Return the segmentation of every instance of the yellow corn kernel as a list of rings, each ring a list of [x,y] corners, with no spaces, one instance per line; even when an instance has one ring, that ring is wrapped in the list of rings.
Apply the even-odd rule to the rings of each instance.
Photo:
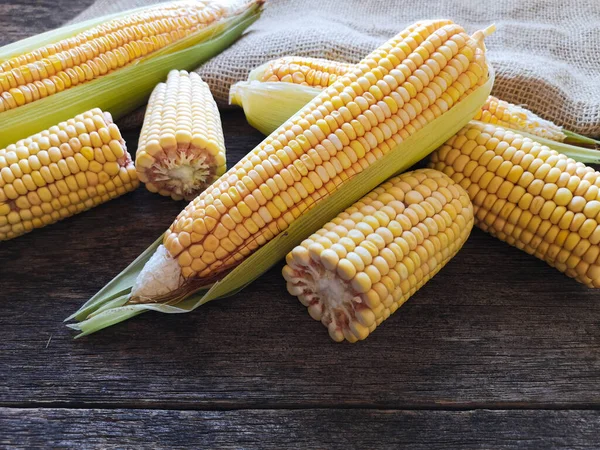
[[[278,59],[267,64],[261,76],[260,81],[279,81],[324,88],[329,86],[335,82],[339,77],[344,75],[354,67],[352,64],[342,63],[323,59],[291,56]]]
[[[489,96],[486,103],[473,119],[501,126],[528,133],[545,138],[561,142],[567,137],[560,127],[553,123],[538,116],[532,112],[522,107],[499,99],[493,96]]]

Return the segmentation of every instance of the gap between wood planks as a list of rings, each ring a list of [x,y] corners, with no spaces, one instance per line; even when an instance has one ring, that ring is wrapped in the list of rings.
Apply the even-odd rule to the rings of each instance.
[[[442,412],[487,410],[492,411],[591,411],[600,410],[600,403],[561,402],[557,403],[499,402],[490,403],[476,402],[429,405],[408,404],[397,407],[370,405],[366,405],[358,403],[342,404],[298,404],[257,405],[250,403],[243,405],[236,402],[224,402],[212,405],[181,405],[174,402],[154,403],[149,404],[139,403],[122,403],[116,404],[105,402],[48,402],[32,401],[30,402],[0,402],[0,408],[13,409],[95,409],[118,410],[146,410],[169,411],[251,411],[255,410],[266,411],[337,410],[393,411],[438,411]]]

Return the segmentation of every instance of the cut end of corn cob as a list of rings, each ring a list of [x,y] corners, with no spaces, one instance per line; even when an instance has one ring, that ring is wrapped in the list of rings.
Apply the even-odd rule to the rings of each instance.
[[[139,183],[132,161],[119,131],[109,113],[94,109],[0,150],[0,240],[10,239],[78,213],[137,188]]]
[[[170,72],[166,83],[160,83],[152,93],[147,108],[136,157],[136,166],[140,180],[145,183],[147,190],[171,197],[176,200],[192,200],[226,170],[226,158],[223,134],[219,112],[208,86],[197,73],[175,70]]]
[[[308,238],[288,254],[283,272],[289,293],[298,297],[313,319],[320,321],[326,326],[332,339],[339,342],[345,339],[352,342],[364,339],[434,275],[455,255],[465,242],[473,226],[473,209],[467,193],[441,172],[427,169],[402,174],[387,181]]]
[[[600,173],[535,141],[498,126],[472,122],[431,155],[430,166],[445,173],[468,192],[474,206],[476,225],[494,236],[535,256],[569,276],[590,287],[600,288]]]

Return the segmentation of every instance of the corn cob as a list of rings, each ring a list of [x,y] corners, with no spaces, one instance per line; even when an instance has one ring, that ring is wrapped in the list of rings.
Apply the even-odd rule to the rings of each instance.
[[[224,141],[219,112],[208,86],[197,73],[175,70],[170,72],[166,83],[160,83],[153,92],[149,101],[136,155],[136,168],[140,179],[149,191],[172,197],[176,200],[191,200],[226,171],[226,163]]]
[[[393,313],[444,266],[460,249],[468,237],[473,225],[473,208],[466,192],[441,172],[428,169],[422,169],[390,179],[305,240],[287,255],[283,273],[289,293],[298,297],[313,319],[320,321],[326,326],[332,339],[339,342],[345,339],[351,342],[364,339],[379,325]]]
[[[118,277],[84,305],[71,317],[83,322],[70,326],[86,335],[150,309],[169,313],[189,311],[208,301],[230,295],[250,282],[283,257],[307,235],[397,172],[405,170],[439,146],[473,116],[489,94],[493,81],[485,59],[483,39],[493,29],[477,32],[470,38],[459,26],[447,21],[423,22],[402,33],[375,51],[349,74],[337,80],[189,204],[179,215],[161,241],[155,243]],[[474,86],[479,86],[470,96],[457,104],[457,99]]]
[[[312,58],[290,57],[275,60],[258,67],[250,73],[249,80],[234,84],[230,90],[230,103],[242,107],[250,124],[265,134],[269,134],[295,112],[317,95],[323,89],[323,85],[300,81],[306,78],[306,68],[314,64]],[[588,148],[600,150],[600,142],[565,130],[561,127],[540,117],[524,108],[499,99],[490,95],[486,102],[475,116],[474,120],[495,124],[547,140],[545,144],[582,162],[600,163],[600,152],[587,150]],[[354,65],[319,59],[316,60],[322,69],[339,77],[352,71]],[[463,96],[469,95],[470,90],[466,90]]]
[[[600,287],[600,173],[535,141],[498,126],[471,122],[431,156],[430,166],[445,173],[467,190],[474,206],[476,225],[494,236],[535,256],[569,276],[590,287]]]
[[[153,87],[173,68],[188,69],[196,66],[229,45],[259,14],[263,0],[235,0],[229,3],[218,0],[183,0],[138,9],[74,25],[9,45],[0,49],[0,147],[94,107],[109,111],[116,117],[130,111],[145,102]],[[128,101],[123,101],[125,92]]]
[[[355,66],[348,63],[342,63],[323,59],[291,56],[278,59],[267,64],[263,72],[260,77],[260,81],[265,82],[285,82],[320,88],[324,88],[329,86],[339,78],[349,72]]]
[[[94,109],[0,150],[0,240],[10,239],[86,210],[135,189],[139,183],[134,167],[118,128],[112,121],[111,114]]]
[[[184,1],[159,6],[99,25],[76,35],[8,59],[0,64],[0,111],[12,109],[59,92],[105,75],[188,36],[196,31],[221,18],[225,13],[225,7],[215,2],[209,3]]]

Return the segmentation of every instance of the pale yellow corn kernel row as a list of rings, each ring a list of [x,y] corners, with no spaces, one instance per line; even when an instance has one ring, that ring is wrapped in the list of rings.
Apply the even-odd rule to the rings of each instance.
[[[379,159],[407,137],[451,108],[463,93],[477,83],[485,72],[485,68],[472,69],[476,51],[482,42],[470,38],[458,25],[425,23],[389,49],[386,56],[382,53],[350,74],[336,81],[305,108],[304,114],[289,121],[250,153],[185,208],[165,235],[164,244],[170,255],[178,260],[184,279],[209,277],[233,267],[253,251],[287,228],[294,220],[340,186],[348,179]]]
[[[0,150],[0,240],[7,240],[86,210],[135,189],[139,183],[134,167],[118,128],[112,121],[110,114],[94,109]]]
[[[526,109],[499,99],[490,95],[486,103],[474,118],[474,120],[495,124],[516,130],[525,132],[545,138],[561,142],[565,140],[566,136],[559,126],[549,121],[543,119],[532,112]]]
[[[226,171],[226,155],[222,127],[218,109],[208,86],[197,73],[173,70],[169,74],[166,83],[160,83],[154,90],[148,103],[136,157],[136,167],[139,177],[149,191],[172,197],[176,200],[192,200],[209,185]]]
[[[322,88],[328,87],[340,77],[346,74],[346,73],[355,66],[352,64],[316,58],[290,56],[278,59],[268,64],[261,78],[261,81],[276,82],[286,82]]]
[[[352,342],[364,339],[392,314],[451,259],[460,249],[469,235],[473,225],[473,208],[466,192],[441,172],[429,169],[422,169],[390,179],[328,223],[320,230],[305,240],[287,255],[283,273],[289,293],[298,297],[313,319],[320,321],[326,326],[332,339],[339,342],[345,339]]]
[[[223,7],[212,4],[205,5],[201,2],[180,2],[168,7],[158,6],[149,10],[132,14],[124,18],[115,19],[74,36],[21,55],[12,58],[0,64],[0,112],[21,106],[107,74],[181,39],[221,18],[225,11]]]
[[[430,166],[445,173],[467,190],[474,206],[476,225],[494,236],[535,256],[569,276],[591,287],[600,287],[600,173],[545,146],[499,126],[472,122],[432,154]]]

